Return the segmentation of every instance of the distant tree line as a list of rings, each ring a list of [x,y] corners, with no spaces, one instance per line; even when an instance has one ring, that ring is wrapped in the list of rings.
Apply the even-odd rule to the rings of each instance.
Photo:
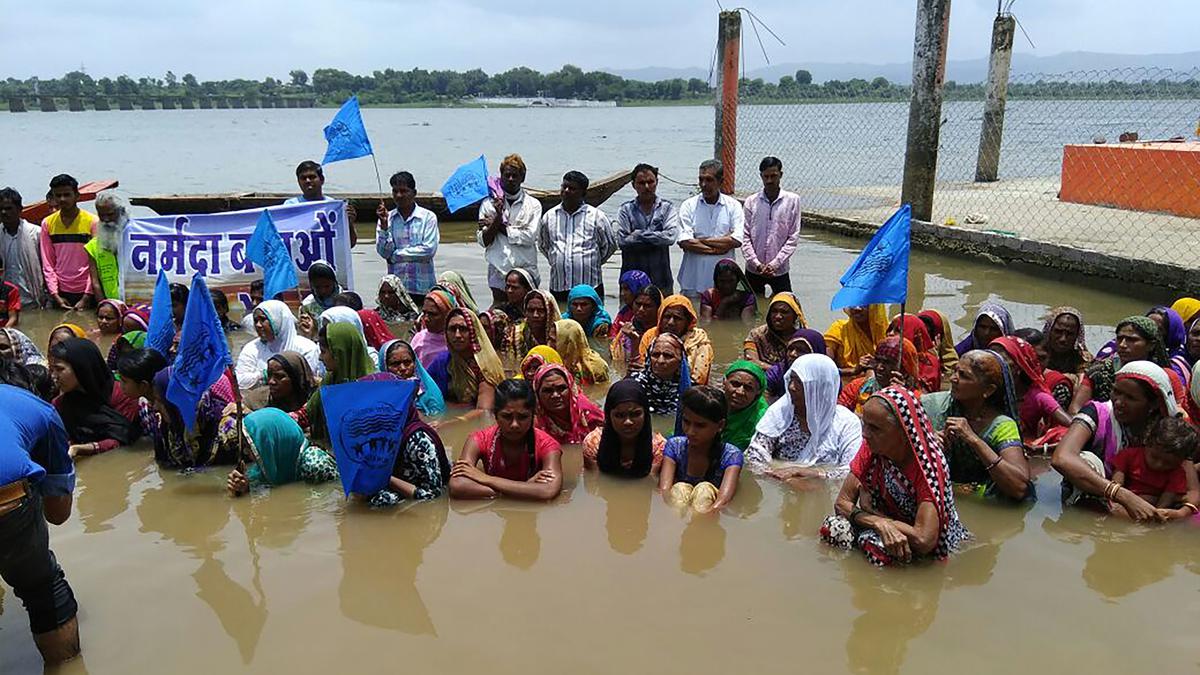
[[[570,64],[546,74],[521,66],[491,76],[479,68],[463,72],[444,70],[379,70],[366,77],[331,68],[316,69],[311,76],[304,70],[292,70],[287,81],[269,77],[260,81],[241,79],[199,82],[191,73],[178,77],[170,70],[161,78],[124,76],[96,78],[77,70],[56,79],[7,79],[0,83],[0,97],[37,94],[61,97],[106,95],[111,96],[311,96],[323,105],[337,105],[356,92],[365,105],[441,104],[455,105],[476,97],[550,97],[625,102],[707,102],[715,95],[706,80],[677,78],[653,82],[631,80],[601,71],[586,72]],[[759,78],[739,80],[741,99],[753,103],[868,101],[901,101],[909,98],[910,86],[893,83],[884,78],[837,80],[816,84],[808,70],[799,70],[772,83]],[[1200,98],[1200,80],[1167,80],[1088,82],[1013,82],[1008,94],[1013,99],[1132,98]],[[985,97],[984,83],[964,84],[948,81],[944,87],[947,100],[977,100]]]

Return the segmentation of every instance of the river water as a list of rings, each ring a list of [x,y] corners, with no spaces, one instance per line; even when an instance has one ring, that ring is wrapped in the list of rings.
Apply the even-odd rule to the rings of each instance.
[[[959,496],[959,512],[976,539],[947,563],[886,572],[822,547],[815,534],[837,487],[815,483],[786,485],[745,475],[733,504],[722,515],[683,515],[663,503],[649,481],[627,482],[582,472],[578,449],[567,448],[565,492],[551,504],[449,502],[445,499],[385,512],[345,503],[337,486],[287,486],[235,501],[223,494],[224,470],[183,475],[156,467],[145,443],[80,461],[76,509],[69,523],[52,530],[52,544],[80,600],[84,658],[62,672],[326,672],[354,668],[440,672],[797,672],[1008,672],[1033,667],[1098,672],[1142,671],[1153,654],[1161,672],[1194,670],[1200,542],[1195,522],[1147,528],[1062,510],[1053,471],[1037,478],[1038,502],[1015,508]],[[37,196],[51,173],[66,170],[85,180],[115,175],[129,194],[288,188],[295,162],[322,154],[320,129],[330,112],[289,110],[0,115],[11,149],[4,155],[0,180]],[[483,148],[492,161],[517,148],[530,164],[530,185],[551,185],[568,165],[599,177],[648,157],[683,181],[709,149],[710,110],[641,108],[605,110],[368,110],[365,115],[377,149],[391,167],[409,166],[426,189]],[[1117,319],[1174,298],[1133,297],[1086,280],[1065,280],[914,251],[910,304],[947,311],[961,335],[981,301],[1004,301],[1019,326],[1035,325],[1049,304],[1074,304],[1085,312],[1091,346],[1100,345]],[[823,329],[836,316],[827,303],[862,242],[810,231],[792,263],[793,281],[811,325]],[[5,588],[0,594],[0,672],[27,673],[40,667],[19,601]],[[445,231],[437,266],[462,270],[480,298],[487,296],[479,250],[459,227]],[[374,172],[367,159],[329,166],[330,189],[369,189]],[[711,325],[718,365],[736,358],[745,326]],[[383,269],[372,249],[361,243],[354,255],[356,282],[364,297]],[[22,327],[43,345],[49,327],[65,318],[92,326],[91,318],[50,312],[22,315]],[[470,429],[450,427],[443,436],[454,454]],[[615,290],[618,260],[604,267],[607,288]],[[680,198],[687,190],[667,185],[663,192]],[[606,206],[610,213],[628,189]]]

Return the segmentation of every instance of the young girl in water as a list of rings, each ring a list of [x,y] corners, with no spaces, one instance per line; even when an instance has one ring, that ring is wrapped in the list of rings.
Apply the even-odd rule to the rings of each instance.
[[[1187,477],[1183,462],[1193,457],[1200,444],[1200,434],[1187,422],[1179,418],[1163,418],[1154,425],[1147,437],[1145,447],[1128,447],[1118,452],[1113,460],[1113,482],[1129,490],[1156,507],[1159,521],[1187,518],[1199,512],[1196,505],[1186,501]],[[1128,512],[1119,504],[1114,503],[1110,506],[1112,513],[1128,517]]]
[[[685,391],[681,398],[683,435],[670,438],[664,448],[659,487],[672,503],[691,506],[701,513],[721,509],[734,498],[743,461],[743,453],[735,446],[724,442],[722,435],[725,425],[728,407],[725,395],[720,389],[703,386],[694,386]]]
[[[535,395],[530,383],[524,380],[504,380],[496,387],[494,401],[495,424],[469,435],[459,459],[453,466],[449,485],[451,497],[461,499],[486,499],[502,496],[528,500],[551,500],[562,490],[561,450],[559,444],[545,432],[534,427]]]

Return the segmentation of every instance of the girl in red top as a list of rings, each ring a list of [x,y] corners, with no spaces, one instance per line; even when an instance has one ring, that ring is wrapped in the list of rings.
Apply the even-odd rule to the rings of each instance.
[[[1197,513],[1197,506],[1186,501],[1187,487],[1187,474],[1182,462],[1193,457],[1200,443],[1200,435],[1187,421],[1177,418],[1165,418],[1159,420],[1151,429],[1146,440],[1146,447],[1128,447],[1118,452],[1113,461],[1113,482],[1117,483],[1154,505],[1160,521],[1187,518]],[[1129,515],[1121,505],[1114,503],[1110,506],[1114,514]]]
[[[493,408],[496,424],[471,434],[464,445],[460,458],[454,463],[449,483],[451,497],[461,499],[487,499],[502,496],[528,500],[551,500],[562,490],[561,450],[558,442],[545,432],[534,428],[535,393],[526,380],[503,380],[496,388]]]

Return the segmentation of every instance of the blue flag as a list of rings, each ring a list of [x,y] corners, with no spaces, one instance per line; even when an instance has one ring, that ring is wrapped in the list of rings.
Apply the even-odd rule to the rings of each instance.
[[[320,391],[326,423],[333,446],[342,484],[346,494],[372,495],[387,486],[397,454],[401,447],[405,425],[416,389],[416,381],[398,379],[354,382],[323,386]]]
[[[327,150],[322,162],[324,164],[371,155],[373,151],[362,120],[357,96],[353,96],[342,105],[330,124],[324,128],[324,134],[327,141]]]
[[[487,167],[485,157],[482,155],[475,160],[461,166],[446,180],[441,189],[449,211],[453,213],[465,207],[480,201],[489,195]]]
[[[178,352],[174,362],[166,395],[168,401],[178,408],[187,429],[191,430],[195,426],[196,407],[201,397],[218,379],[231,362],[228,344],[207,287],[201,275],[195,274],[181,331]]]
[[[175,330],[169,284],[166,274],[163,270],[159,269],[155,287],[145,343],[146,347],[154,349],[166,357],[171,349],[175,336]]]
[[[843,288],[835,295],[831,303],[831,309],[886,303],[902,303],[906,301],[911,237],[911,207],[906,203],[881,226],[857,259],[840,279]]]
[[[269,211],[263,209],[252,235],[246,245],[246,257],[263,268],[264,282],[264,299],[273,299],[277,294],[297,287],[299,282],[295,267],[290,254],[278,232]]]

